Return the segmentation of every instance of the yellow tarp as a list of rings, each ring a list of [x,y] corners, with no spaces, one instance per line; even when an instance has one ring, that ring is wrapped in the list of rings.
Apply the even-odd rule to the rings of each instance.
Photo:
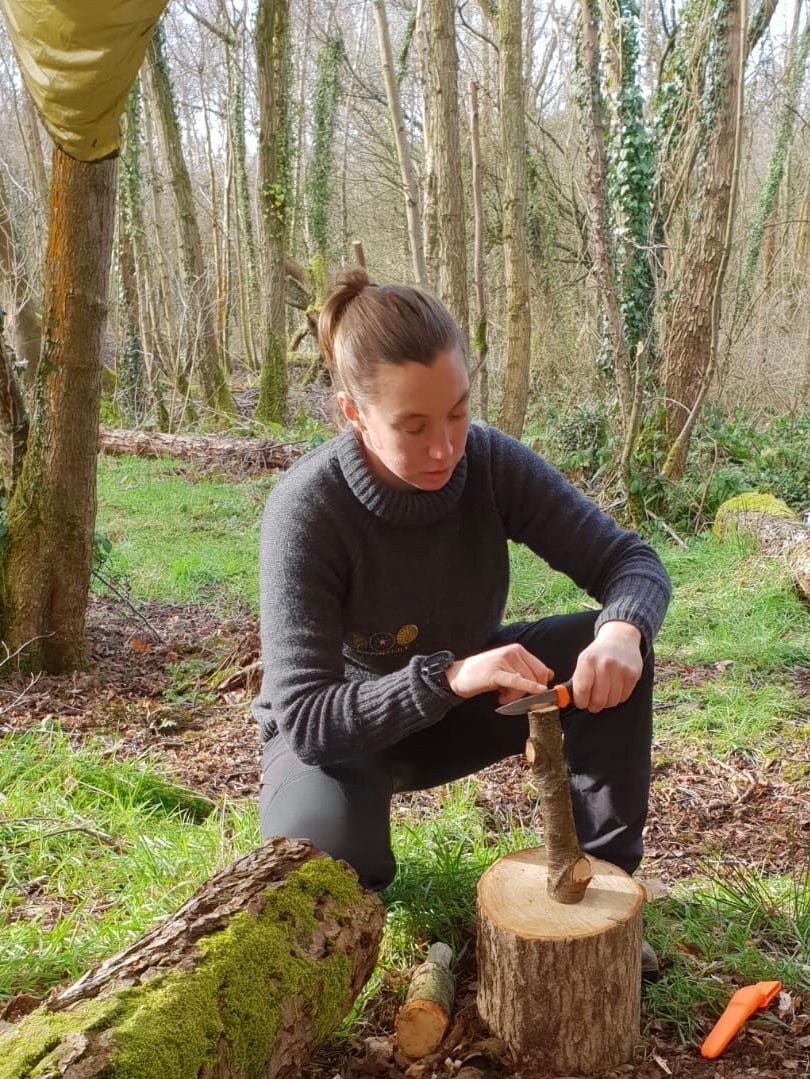
[[[93,161],[117,151],[120,141],[119,122],[128,93],[143,60],[154,27],[168,0],[0,0],[10,35],[26,85],[30,91],[50,135],[61,149],[82,161]]]

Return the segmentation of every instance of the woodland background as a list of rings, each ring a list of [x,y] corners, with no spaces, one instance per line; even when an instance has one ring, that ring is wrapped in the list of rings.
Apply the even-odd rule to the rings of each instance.
[[[301,391],[307,383],[323,379],[311,330],[329,278],[339,266],[356,261],[359,240],[373,280],[423,283],[446,299],[469,338],[478,413],[518,436],[551,403],[582,408],[580,448],[610,441],[599,460],[635,523],[669,508],[661,484],[683,474],[689,438],[707,400],[746,408],[754,421],[806,410],[810,381],[810,184],[807,80],[810,22],[801,3],[744,5],[742,0],[692,0],[679,4],[610,0],[577,3],[449,0],[261,3],[255,8],[222,0],[169,7],[128,104],[120,165],[109,315],[104,341],[104,421],[163,430],[222,427],[279,435],[320,412]],[[39,359],[50,152],[6,39],[0,37],[0,166],[0,266],[8,339],[30,385]]]
[[[329,386],[312,331],[330,278],[343,265],[365,262],[374,280],[422,283],[444,298],[468,335],[476,414],[529,441],[620,519],[649,535],[675,581],[674,601],[659,639],[653,784],[644,873],[660,882],[645,930],[662,957],[662,979],[644,993],[644,1043],[628,1071],[634,1078],[810,1075],[810,922],[807,608],[787,570],[735,534],[723,539],[707,531],[721,502],[741,491],[770,491],[797,512],[810,507],[810,9],[802,2],[588,0],[259,1],[254,5],[174,2],[164,15],[126,109],[121,157],[89,164],[68,160],[45,136],[0,23],[0,419],[5,437],[0,522],[0,620],[6,651],[0,665],[0,1028],[175,910],[211,873],[257,845],[258,735],[247,710],[258,674],[257,525],[275,469],[334,433]],[[408,1075],[508,1075],[512,1068],[475,1019],[474,884],[490,861],[517,845],[535,844],[536,807],[521,761],[510,760],[456,786],[397,799],[393,833],[400,872],[386,899],[388,918],[379,968],[351,1017],[306,1074],[403,1076],[390,1031],[410,970],[432,939],[449,939],[458,952],[457,1018],[443,1057]],[[737,986],[768,977],[784,982],[778,1004],[737,1040],[718,1070],[696,1048]],[[582,609],[590,599],[515,548],[508,618]],[[159,460],[135,459],[136,439],[164,433]]]

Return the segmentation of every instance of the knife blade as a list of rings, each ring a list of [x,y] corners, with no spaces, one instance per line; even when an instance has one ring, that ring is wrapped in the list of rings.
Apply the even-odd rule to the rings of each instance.
[[[563,710],[572,704],[572,680],[561,683],[539,694],[529,695],[496,708],[496,712],[503,715],[521,715],[544,706],[550,706]]]

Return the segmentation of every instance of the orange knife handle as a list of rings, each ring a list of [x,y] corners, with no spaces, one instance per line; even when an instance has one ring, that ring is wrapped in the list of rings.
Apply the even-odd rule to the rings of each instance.
[[[573,699],[572,694],[572,681],[570,680],[553,687],[556,695],[556,701],[557,707],[561,710],[567,707],[571,704]]]
[[[745,986],[734,993],[725,1010],[702,1045],[701,1054],[704,1058],[713,1059],[720,1056],[751,1015],[768,1004],[782,987],[780,982],[760,982],[753,985]]]

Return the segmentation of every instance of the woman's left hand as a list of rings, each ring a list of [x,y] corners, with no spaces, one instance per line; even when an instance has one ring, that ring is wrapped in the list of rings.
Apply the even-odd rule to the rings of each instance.
[[[629,622],[611,621],[603,624],[594,640],[579,656],[573,677],[573,696],[576,707],[594,713],[616,706],[629,698],[640,677],[643,665],[641,650],[641,632]]]

